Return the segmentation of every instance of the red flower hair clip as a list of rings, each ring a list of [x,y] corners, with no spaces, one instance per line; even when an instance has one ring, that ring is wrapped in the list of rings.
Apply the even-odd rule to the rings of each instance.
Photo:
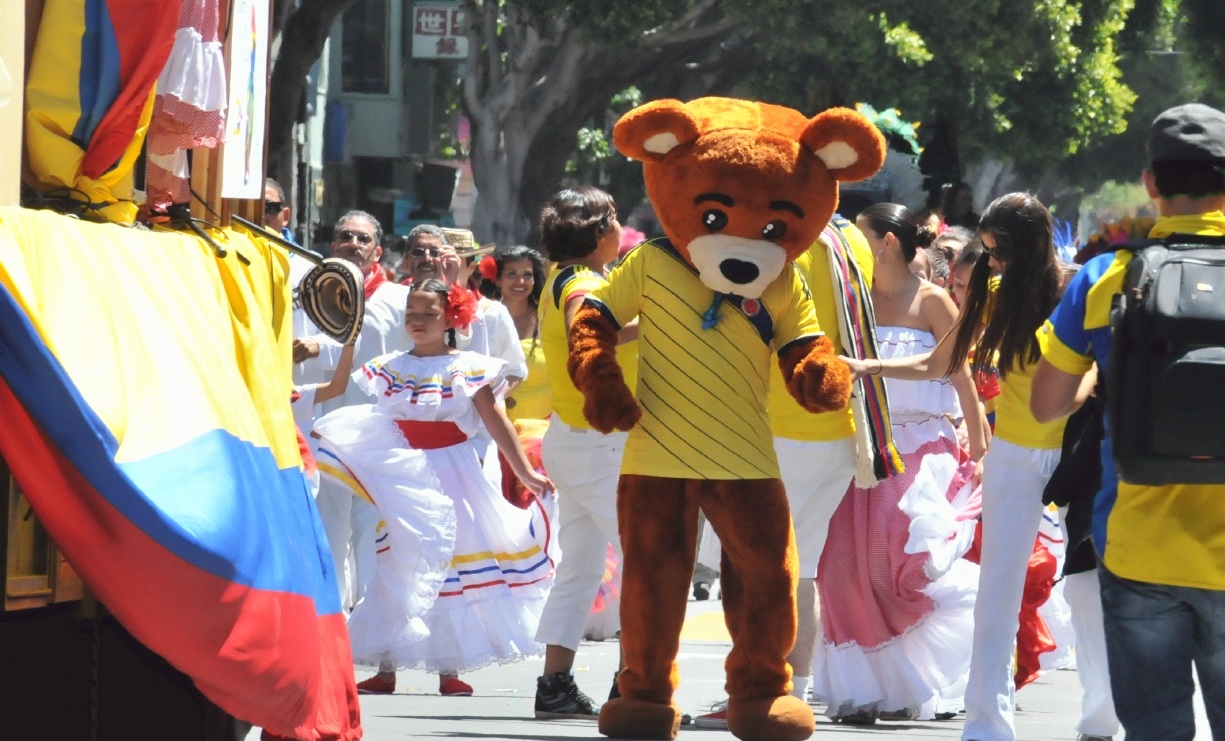
[[[498,278],[499,270],[496,260],[492,255],[486,255],[481,260],[479,264],[480,275],[486,280],[494,281]]]
[[[476,316],[479,304],[478,295],[461,285],[452,285],[449,290],[447,300],[446,317],[454,328],[466,330]]]

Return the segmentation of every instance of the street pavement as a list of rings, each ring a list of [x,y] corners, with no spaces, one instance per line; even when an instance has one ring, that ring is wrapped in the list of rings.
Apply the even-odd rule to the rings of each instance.
[[[533,716],[536,679],[542,672],[543,657],[503,666],[490,666],[461,676],[476,690],[471,698],[439,697],[437,676],[421,671],[399,672],[393,696],[361,696],[362,720],[366,741],[395,741],[420,738],[483,741],[566,741],[601,737],[594,721],[538,721]],[[695,716],[725,697],[723,662],[730,648],[719,601],[690,601],[679,656],[681,683],[675,698],[685,711]],[[1017,693],[1016,735],[1019,741],[1075,741],[1082,692],[1075,670],[1049,671]],[[866,740],[888,738],[898,741],[960,740],[964,714],[951,721],[918,721],[881,723],[867,727],[846,727],[827,721],[823,706],[814,706],[817,716],[816,741]],[[618,661],[618,642],[584,642],[579,649],[574,671],[579,687],[598,702],[606,699]],[[730,733],[683,726],[678,741],[734,741]],[[1198,692],[1196,698],[1197,729],[1201,738],[1211,738]],[[259,731],[254,729],[246,741],[258,741]],[[358,671],[359,682],[372,674]]]

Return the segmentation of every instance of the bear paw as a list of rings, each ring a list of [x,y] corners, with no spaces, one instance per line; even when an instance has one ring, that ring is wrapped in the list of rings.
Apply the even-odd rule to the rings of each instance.
[[[811,736],[815,729],[815,720],[812,710],[806,702],[788,694],[778,697],[743,699],[730,699],[727,710],[728,729],[735,736],[743,741],[803,741]]]
[[[787,390],[803,408],[812,413],[822,413],[841,410],[848,406],[851,390],[851,372],[846,363],[832,353],[832,345],[828,338],[822,337],[808,345],[794,350],[780,359]],[[801,351],[805,354],[796,361],[796,357]]]
[[[592,427],[604,435],[616,430],[628,431],[636,425],[642,413],[632,393],[622,380],[605,383],[598,391],[587,395],[584,400],[583,414]]]

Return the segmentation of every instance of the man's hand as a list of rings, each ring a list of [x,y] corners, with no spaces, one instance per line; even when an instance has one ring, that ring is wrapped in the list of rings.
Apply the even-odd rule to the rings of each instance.
[[[320,349],[317,341],[309,338],[294,338],[292,345],[293,363],[301,363],[308,359],[315,358],[319,356]]]

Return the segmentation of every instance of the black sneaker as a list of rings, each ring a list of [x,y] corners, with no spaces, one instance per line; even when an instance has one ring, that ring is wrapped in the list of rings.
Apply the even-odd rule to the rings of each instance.
[[[698,582],[693,585],[693,593],[695,601],[705,601],[709,599],[710,595],[710,585],[704,582]]]
[[[582,693],[577,686],[572,675],[568,671],[539,676],[535,704],[535,717],[539,719],[594,719],[598,716],[599,708],[595,706],[591,698]]]

